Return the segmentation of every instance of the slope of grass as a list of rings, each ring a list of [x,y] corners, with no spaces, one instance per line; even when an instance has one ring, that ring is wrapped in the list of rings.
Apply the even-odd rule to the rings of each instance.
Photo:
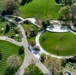
[[[43,39],[41,34],[40,39],[40,43],[43,48],[48,52],[53,54],[63,56],[67,56],[72,55],[76,53],[76,35],[74,35],[74,34],[70,32],[66,33],[56,33],[46,32],[45,35],[46,33],[46,37],[44,42],[41,40]]]
[[[15,54],[18,54],[19,46],[16,45],[5,41],[0,40],[0,47],[2,54],[2,59],[0,61],[0,75],[4,75],[5,70],[7,66],[7,63],[6,62],[8,57]],[[21,55],[22,61],[24,56],[25,55]]]
[[[46,17],[46,12],[47,12],[47,16],[51,15],[53,17],[53,19],[57,19],[59,17],[59,13],[58,12],[60,8],[60,5],[59,5],[55,2],[55,0],[44,0],[44,1],[43,0],[33,0],[32,2],[29,3],[29,4],[26,4],[24,6],[20,6],[20,8],[19,8],[21,10],[21,15],[23,18],[27,18],[27,17],[36,17],[38,13],[40,15],[40,18],[43,18]],[[47,2],[48,2],[48,9],[47,9]],[[49,2],[48,1],[49,1]]]

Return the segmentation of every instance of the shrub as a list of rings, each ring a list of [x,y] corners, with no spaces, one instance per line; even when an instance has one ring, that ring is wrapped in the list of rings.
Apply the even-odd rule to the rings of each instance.
[[[10,30],[10,25],[7,23],[6,25],[5,34],[9,32]]]
[[[36,44],[36,42],[34,40],[30,42],[31,47],[32,46],[35,46]]]
[[[24,47],[22,45],[19,49],[19,53],[18,54],[20,55],[24,53]]]

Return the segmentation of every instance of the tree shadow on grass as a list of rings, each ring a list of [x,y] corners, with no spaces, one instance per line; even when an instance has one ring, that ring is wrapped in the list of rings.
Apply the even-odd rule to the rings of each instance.
[[[27,4],[33,1],[34,0],[22,0],[21,4],[19,5],[24,6],[26,4]]]
[[[4,18],[0,18],[0,23],[2,23],[6,21]]]

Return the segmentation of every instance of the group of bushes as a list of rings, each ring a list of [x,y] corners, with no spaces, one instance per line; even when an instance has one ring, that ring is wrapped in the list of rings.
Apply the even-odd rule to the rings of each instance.
[[[61,64],[64,68],[68,62],[69,64],[69,62],[72,63],[76,63],[76,54],[74,55],[72,56],[74,57],[63,59],[62,58]]]
[[[0,29],[0,34],[3,35],[7,36],[8,34],[8,37],[12,38],[18,41],[22,40],[21,39],[20,35],[19,32],[20,34],[19,28],[14,25],[11,23],[6,23],[5,27],[4,25],[3,28]],[[17,37],[16,35],[17,33]]]

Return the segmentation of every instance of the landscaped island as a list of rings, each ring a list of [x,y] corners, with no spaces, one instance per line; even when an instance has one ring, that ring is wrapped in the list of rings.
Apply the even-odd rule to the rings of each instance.
[[[70,32],[62,33],[56,33],[47,32],[43,33],[40,37],[40,45],[41,45],[43,49],[52,54],[58,55],[61,56],[70,56],[75,54],[76,52],[76,35]],[[43,42],[44,34],[45,35],[45,39]]]

